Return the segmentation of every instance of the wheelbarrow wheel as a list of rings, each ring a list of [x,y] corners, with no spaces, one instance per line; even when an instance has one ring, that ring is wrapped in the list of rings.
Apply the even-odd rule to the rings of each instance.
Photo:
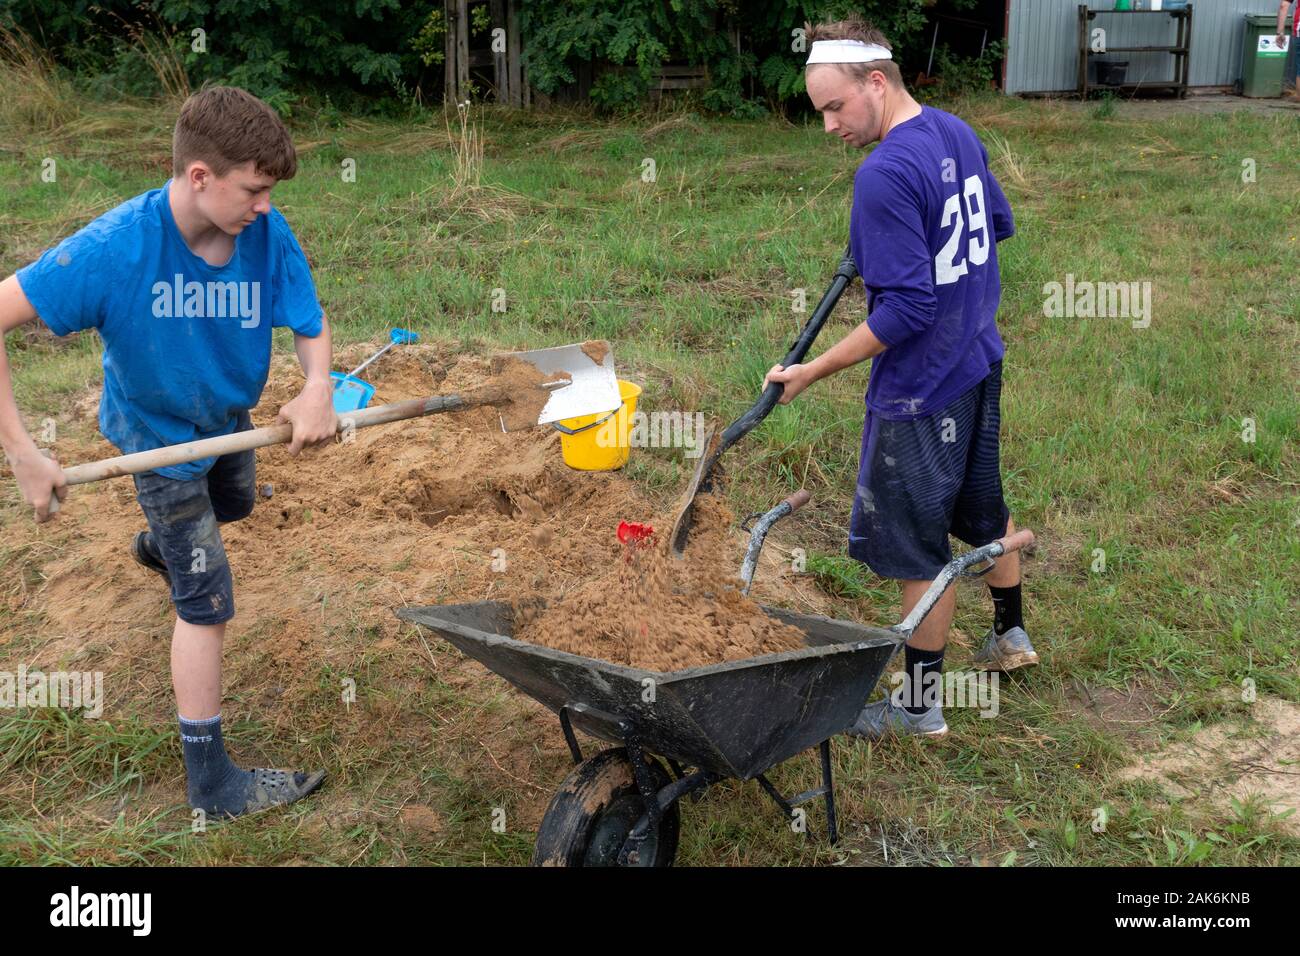
[[[645,803],[637,786],[631,762],[624,748],[616,748],[603,751],[580,763],[565,780],[553,798],[539,827],[532,865],[578,867],[617,866],[620,849],[634,826],[645,812]],[[641,843],[635,867],[668,867],[675,857],[680,829],[679,806],[675,803],[664,812],[656,832]],[[657,759],[646,759],[657,790],[669,785],[671,779]]]

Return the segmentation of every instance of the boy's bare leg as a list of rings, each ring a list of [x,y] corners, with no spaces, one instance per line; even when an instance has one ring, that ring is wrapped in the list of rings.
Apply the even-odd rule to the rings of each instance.
[[[178,712],[182,718],[189,720],[203,720],[219,715],[221,699],[221,658],[226,624],[196,625],[184,621],[177,617],[175,624],[171,649],[171,667]]]
[[[191,806],[219,815],[236,815],[294,801],[314,791],[325,777],[324,770],[311,774],[262,769],[244,770],[235,765],[225,752],[220,722],[221,688],[221,659],[226,624],[194,625],[178,618],[174,627],[171,655],[173,684],[176,695],[188,781],[187,792]]]

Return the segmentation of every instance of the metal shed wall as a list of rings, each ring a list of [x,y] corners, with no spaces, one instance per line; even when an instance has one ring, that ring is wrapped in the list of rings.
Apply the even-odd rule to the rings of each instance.
[[[1078,0],[1008,0],[1005,93],[1071,92],[1076,88]],[[1189,82],[1193,86],[1227,86],[1239,79],[1245,14],[1277,15],[1277,0],[1196,0],[1194,4]],[[1158,14],[1114,15],[1101,12],[1092,25],[1105,27],[1112,46],[1171,45],[1177,32],[1173,19]],[[1172,55],[1160,53],[1123,53],[1104,58],[1129,60],[1127,82],[1171,78],[1175,60]],[[1113,0],[1101,0],[1089,6],[1113,8]]]

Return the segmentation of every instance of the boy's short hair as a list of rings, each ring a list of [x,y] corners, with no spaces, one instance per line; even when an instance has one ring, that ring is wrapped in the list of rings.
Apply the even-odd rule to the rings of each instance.
[[[173,174],[180,178],[192,161],[202,161],[218,176],[224,176],[233,168],[252,161],[258,173],[280,180],[293,179],[297,169],[296,153],[289,133],[279,116],[264,102],[242,89],[226,86],[212,86],[191,95],[182,106],[175,127],[173,141]]]
[[[810,45],[817,40],[854,40],[883,47],[892,51],[892,46],[883,34],[871,24],[861,19],[854,18],[815,25],[804,23],[806,41]],[[836,68],[863,83],[872,71],[881,71],[893,86],[900,88],[904,86],[900,68],[895,60],[876,60],[862,63],[833,64]]]

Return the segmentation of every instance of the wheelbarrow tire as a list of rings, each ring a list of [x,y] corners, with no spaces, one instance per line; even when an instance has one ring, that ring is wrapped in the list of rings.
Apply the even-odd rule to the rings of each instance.
[[[533,860],[533,866],[583,867],[588,866],[616,866],[618,853],[626,837],[645,810],[645,804],[637,786],[631,762],[624,747],[603,750],[579,764],[564,781],[550,803],[538,831]],[[676,854],[680,829],[680,807],[675,803],[663,813],[656,835],[642,845],[642,857],[637,866],[670,867]],[[657,760],[647,757],[647,764],[658,790],[672,783],[668,773]]]

